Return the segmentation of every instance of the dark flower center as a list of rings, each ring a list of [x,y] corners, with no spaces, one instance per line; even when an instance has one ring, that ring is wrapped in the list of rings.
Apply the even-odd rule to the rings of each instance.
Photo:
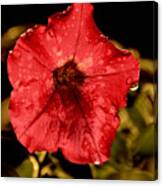
[[[53,78],[56,83],[56,86],[66,85],[67,86],[76,86],[82,84],[84,81],[84,77],[85,79],[84,73],[79,70],[76,65],[73,61],[71,61],[67,63],[63,66],[59,68],[54,71],[53,72]]]

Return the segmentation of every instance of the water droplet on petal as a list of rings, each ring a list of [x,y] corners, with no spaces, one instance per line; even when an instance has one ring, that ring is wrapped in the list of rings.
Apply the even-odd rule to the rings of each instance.
[[[66,11],[68,12],[71,8],[71,6],[68,6]]]
[[[111,55],[111,50],[107,50],[107,55]]]
[[[27,28],[27,33],[30,32],[34,31],[31,29],[33,28],[29,28],[28,30]]]
[[[111,106],[109,112],[110,114],[114,115],[116,112],[116,108],[113,106]]]
[[[51,37],[54,37],[54,31],[51,29],[49,29],[48,32]]]
[[[32,103],[28,101],[28,103],[27,101],[25,105],[24,105],[26,109],[32,109],[33,108],[33,104]]]
[[[122,59],[121,57],[118,57],[117,60],[118,61],[120,62]]]
[[[66,13],[65,9],[62,13],[62,14],[66,14]]]
[[[39,33],[42,34],[44,33],[45,29],[44,27],[40,26],[38,29]]]
[[[95,161],[94,164],[96,165],[100,165],[100,161]]]
[[[105,132],[110,132],[110,127],[107,123],[106,126],[105,124],[103,128]]]
[[[16,57],[20,57],[20,55],[21,55],[19,51],[16,50],[15,49],[14,54]]]
[[[57,54],[57,56],[61,56],[62,55],[62,51],[58,51]]]
[[[88,141],[86,140],[85,139],[83,143],[86,147],[88,145]]]
[[[15,82],[15,87],[19,87],[21,80],[20,82],[19,80]]]
[[[58,37],[57,39],[60,44],[62,41],[62,37]]]
[[[100,60],[99,63],[100,64],[102,65],[104,62],[103,60]]]
[[[137,84],[135,84],[131,86],[130,91],[136,91],[139,87],[139,85]]]
[[[132,78],[130,76],[127,80],[127,84],[131,84],[132,82]]]
[[[101,83],[101,87],[105,87],[105,83]]]
[[[27,34],[25,32],[21,34],[20,37],[23,37]]]
[[[83,148],[88,150],[90,148],[90,144],[88,140],[85,138],[83,141],[82,146]]]
[[[116,130],[118,128],[119,124],[119,118],[117,117],[115,117],[113,121],[112,125]]]
[[[79,9],[77,8],[74,10],[77,12],[79,12]]]
[[[106,37],[102,34],[100,34],[100,37],[104,38]]]

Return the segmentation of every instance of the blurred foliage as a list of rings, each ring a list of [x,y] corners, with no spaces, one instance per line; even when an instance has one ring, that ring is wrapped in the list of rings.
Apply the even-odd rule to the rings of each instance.
[[[69,178],[83,178],[106,179],[138,180],[153,180],[157,179],[157,81],[157,62],[150,59],[143,59],[138,51],[134,49],[129,49],[138,59],[139,57],[141,71],[140,76],[139,88],[135,91],[130,91],[128,98],[128,107],[120,110],[119,115],[121,123],[117,133],[116,138],[112,146],[112,151],[110,160],[102,165],[77,165],[67,161],[64,158],[60,152],[55,154],[44,152],[37,152],[30,155],[26,150],[17,140],[11,127],[8,115],[9,95],[6,95],[6,99],[2,103],[2,113],[1,111],[2,120],[2,176],[38,177]],[[25,31],[28,26],[17,26],[9,29],[2,37],[2,61],[6,66],[6,57],[9,51],[14,45],[19,35]],[[112,41],[119,49],[124,47],[116,41]]]

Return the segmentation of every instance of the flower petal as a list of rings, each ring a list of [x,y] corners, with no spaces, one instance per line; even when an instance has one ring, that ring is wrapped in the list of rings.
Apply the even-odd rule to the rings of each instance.
[[[52,73],[45,67],[41,64],[39,62],[31,53],[27,51],[18,44],[17,44],[14,49],[12,53],[9,54],[7,64],[8,62],[8,69],[9,79],[13,87],[16,88],[22,84],[25,83],[25,84],[28,82],[40,80],[44,81],[45,80],[49,80],[49,82],[52,78]]]
[[[84,85],[79,89],[82,91],[82,87],[83,87],[84,90],[88,85],[88,89],[92,89],[92,96],[98,91],[101,95],[104,95],[110,99],[111,103],[115,105],[117,108],[118,109],[126,106],[126,99],[129,89],[132,85],[137,85],[138,83],[139,74],[137,71],[137,75],[135,69],[132,70],[108,75],[101,75],[90,77],[86,79]],[[93,92],[94,89],[95,92]]]
[[[102,106],[106,109],[104,114],[107,118],[107,120],[101,120],[95,115],[98,113],[94,113],[94,109],[91,104],[90,99],[85,99],[85,95],[81,95],[76,88],[69,88],[65,87],[60,90],[63,94],[59,94],[62,96],[62,103],[64,112],[62,112],[59,115],[61,123],[59,147],[60,147],[64,155],[68,160],[78,164],[97,163],[97,162],[101,163],[105,162],[108,158],[110,151],[110,146],[115,134],[115,129],[117,128],[119,121],[117,117],[115,117],[116,112],[110,115],[106,112],[110,109],[109,104],[109,98],[106,104]],[[92,116],[90,112],[94,114]],[[88,118],[91,116],[91,119]],[[102,143],[102,145],[98,145]],[[111,126],[114,125],[114,127]]]
[[[135,69],[135,73],[137,74],[139,70],[138,62],[131,54],[131,53],[125,50],[121,50],[116,48],[100,31],[97,27],[94,21],[93,16],[93,7],[91,11],[89,9],[83,8],[82,18],[82,22],[81,24],[79,37],[76,49],[75,58],[75,60],[74,60],[77,64],[79,69],[89,76],[102,75],[108,75],[114,73],[118,73],[122,71],[128,71],[130,70]]]
[[[58,113],[61,112],[62,112],[59,105],[61,105],[60,100],[60,96],[59,96],[56,91],[55,93],[53,93],[47,103],[43,109],[43,110],[35,119],[32,123],[32,124],[23,134],[20,139],[21,143],[26,146],[26,147],[30,152],[41,151],[45,150],[49,152],[55,152],[58,150],[60,135],[60,129],[61,129],[60,125],[60,121],[58,117]]]
[[[91,130],[92,131],[90,131],[94,139],[99,156],[94,163],[97,164],[101,164],[108,160],[110,157],[111,147],[113,140],[114,140],[116,131],[119,125],[119,118],[117,114],[118,110],[118,108],[113,103],[110,98],[107,89],[106,91],[107,85],[105,88],[101,86],[101,82],[96,79],[92,85],[92,79],[91,81],[91,85],[89,81],[88,80],[85,84],[80,90],[81,95],[80,98],[80,106],[83,111],[85,117],[87,122],[87,124]]]
[[[31,126],[35,125],[35,121],[39,119],[38,118],[44,111],[47,106],[47,104],[54,90],[54,85],[53,80],[51,81],[50,82],[48,78],[47,80],[43,81],[36,81],[24,83],[21,85],[16,89],[16,88],[12,91],[10,100],[9,113],[12,125],[16,133],[18,139],[26,146],[22,140],[22,138],[29,129]]]
[[[32,54],[33,54],[38,61],[48,68],[48,69],[53,70],[57,67],[64,65],[67,61],[72,60],[76,47],[78,40],[80,30],[81,20],[82,16],[81,15],[84,4],[73,4],[73,5],[67,8],[67,10],[59,13],[57,13],[49,17],[47,26],[42,25],[38,25],[30,29],[28,29],[26,33],[25,33],[18,39],[17,44],[24,48]]]
[[[83,164],[92,162],[93,163],[102,163],[108,160],[110,153],[112,142],[115,136],[115,132],[119,125],[119,118],[117,114],[120,107],[124,107],[126,104],[126,96],[130,87],[133,83],[138,81],[138,76],[134,76],[135,74],[135,69],[130,71],[119,74],[114,74],[107,76],[97,76],[86,78],[84,83],[80,86],[75,88],[69,87],[69,89],[65,89],[61,90],[61,93],[65,109],[65,115],[61,117],[65,126],[64,135],[65,139],[61,138],[63,143],[62,148],[63,153],[66,157],[68,159],[73,162]]]
[[[79,104],[78,99],[75,94],[75,90],[65,87],[64,87],[59,91],[61,91],[62,103],[64,112],[62,112],[59,115],[61,123],[61,127],[60,138],[59,146],[61,149],[65,157],[70,161],[75,163],[84,164],[93,162],[100,158],[96,148],[96,144],[94,142],[94,138],[92,138],[92,135],[91,130],[87,124],[87,123],[83,114],[83,112],[80,108]]]
[[[56,68],[57,66],[57,60],[56,62],[57,54],[57,50],[58,50],[56,38],[55,39],[53,28],[43,25],[37,25],[32,28],[28,29],[25,33],[23,33],[16,43],[16,47],[18,44],[20,48],[22,48],[32,55],[33,57],[37,59],[37,61],[47,68],[47,69],[52,70]]]
[[[119,119],[117,115],[118,109],[126,105],[126,96],[129,89],[132,85],[137,83],[139,78],[139,66],[137,61],[132,54],[124,50],[120,50],[114,47],[101,33],[95,25],[92,14],[94,8],[89,4],[74,4],[65,11],[55,14],[48,18],[48,26],[39,25],[29,30],[19,38],[13,51],[8,58],[8,68],[9,78],[14,89],[11,95],[10,106],[10,116],[12,125],[20,142],[31,152],[36,151],[46,150],[50,152],[56,152],[59,147],[67,159],[75,163],[83,164],[90,163],[101,164],[109,159],[112,142],[115,136],[116,129],[119,125]],[[84,81],[79,85],[69,83],[55,86],[53,76],[54,70],[71,61],[77,64],[78,70],[85,74]]]
[[[59,49],[57,53],[58,57],[58,66],[62,66],[63,65],[68,61],[73,60],[75,54],[79,39],[81,30],[81,26],[83,19],[83,15],[85,8],[88,12],[92,11],[92,7],[90,4],[82,3],[83,4],[77,3],[75,3],[73,4],[66,9],[68,10],[61,12],[57,13],[49,17],[48,21],[49,27],[50,25],[53,29],[54,30],[58,46]]]

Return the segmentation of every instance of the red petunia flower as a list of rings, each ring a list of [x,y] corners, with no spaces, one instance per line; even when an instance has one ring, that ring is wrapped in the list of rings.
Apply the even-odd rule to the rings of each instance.
[[[129,89],[132,85],[137,83],[139,78],[139,66],[138,62],[131,53],[125,50],[119,50],[100,32],[96,26],[92,15],[93,9],[92,5],[88,4],[74,4],[65,11],[52,15],[48,20],[48,25],[38,25],[24,33],[18,40],[15,47],[8,57],[8,72],[10,81],[13,87],[11,95],[9,112],[12,125],[18,139],[30,152],[45,150],[49,152],[55,152],[60,149],[66,158],[72,162],[81,164],[92,163],[100,164],[108,160],[110,155],[111,145],[115,137],[116,130],[119,125],[118,110],[126,105],[126,97]]]

